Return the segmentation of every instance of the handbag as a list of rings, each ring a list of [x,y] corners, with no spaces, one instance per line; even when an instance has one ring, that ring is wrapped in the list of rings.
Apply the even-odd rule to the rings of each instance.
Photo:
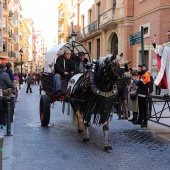
[[[136,91],[134,91],[130,93],[130,99],[132,100],[136,100],[137,96],[137,95]]]

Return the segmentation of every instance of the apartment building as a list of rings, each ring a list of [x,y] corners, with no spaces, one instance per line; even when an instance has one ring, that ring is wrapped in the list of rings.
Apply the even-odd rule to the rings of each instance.
[[[73,29],[77,34],[77,41],[81,42],[89,50],[91,54],[91,58],[97,59],[101,56],[104,56],[111,53],[119,54],[123,52],[124,56],[124,60],[132,61],[130,66],[137,69],[140,62],[141,64],[141,44],[130,46],[129,43],[129,36],[140,31],[142,25],[144,28],[144,41],[145,47],[144,56],[144,60],[148,67],[149,71],[155,72],[157,68],[156,63],[156,57],[153,50],[151,43],[151,38],[155,33],[157,36],[157,41],[159,45],[166,41],[166,34],[170,27],[170,21],[167,16],[169,16],[170,12],[170,0],[116,0],[71,0],[68,4],[68,10],[70,11],[70,15],[68,15],[69,35]]]
[[[16,22],[14,15],[14,1],[12,0],[3,0],[3,31],[2,35],[3,39],[3,52],[0,53],[0,55],[1,63],[5,63],[9,61],[10,62],[12,63],[12,67],[14,68],[14,62],[16,58],[16,54],[14,50],[14,45],[16,41],[16,36],[14,34],[14,30]]]
[[[26,19],[21,16],[20,17],[20,31],[19,33],[20,41],[19,45],[20,43],[20,48],[22,49],[23,53],[21,56],[20,54],[19,65],[23,64],[23,68],[22,66],[23,71],[21,72],[26,72],[28,71],[28,67],[27,69],[28,66],[27,63],[29,59],[29,46],[30,46],[29,42],[29,38],[31,34],[31,31],[27,22]],[[18,66],[19,71],[20,70],[20,66]]]
[[[69,14],[68,13],[68,0],[58,0],[58,44],[65,43],[66,41],[66,39],[68,35],[68,15],[71,15]]]
[[[41,72],[44,66],[44,53],[46,49],[44,45],[44,38],[42,32],[43,31],[37,30],[36,30],[34,34],[35,38],[36,38],[35,45],[35,61],[36,59],[35,70],[37,72]]]

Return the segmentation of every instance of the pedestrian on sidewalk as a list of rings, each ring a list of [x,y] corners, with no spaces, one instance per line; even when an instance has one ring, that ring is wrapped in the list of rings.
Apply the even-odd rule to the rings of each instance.
[[[8,92],[9,90],[12,94],[12,92],[15,88],[14,85],[13,85],[11,80],[9,74],[5,72],[5,66],[2,64],[0,64],[0,86],[1,92],[0,107],[0,112],[1,118],[2,118],[0,123],[1,123],[0,127],[5,130],[6,128],[6,124],[7,108],[7,100],[4,96],[6,95],[3,93],[7,92],[5,93],[9,94]]]
[[[28,93],[29,89],[31,94],[32,92],[32,87],[31,89],[32,81],[32,75],[29,73],[27,77],[27,88],[26,93]]]

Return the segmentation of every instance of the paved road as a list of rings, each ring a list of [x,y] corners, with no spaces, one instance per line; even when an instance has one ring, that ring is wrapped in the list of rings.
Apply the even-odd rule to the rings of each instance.
[[[34,85],[32,94],[26,94],[26,85],[21,89],[19,99],[17,103],[13,134],[13,144],[12,155],[10,158],[10,166],[11,170],[86,170],[84,169],[93,170],[161,170],[170,170],[170,141],[161,138],[147,130],[134,125],[126,120],[118,120],[116,113],[110,125],[110,142],[113,147],[113,152],[109,154],[103,151],[103,136],[102,127],[90,127],[90,143],[86,144],[83,143],[83,135],[79,135],[76,128],[72,123],[70,117],[66,114],[61,114],[61,103],[56,101],[53,108],[51,108],[51,126],[47,128],[41,127],[39,116],[39,101],[40,97],[38,89],[38,85]]]

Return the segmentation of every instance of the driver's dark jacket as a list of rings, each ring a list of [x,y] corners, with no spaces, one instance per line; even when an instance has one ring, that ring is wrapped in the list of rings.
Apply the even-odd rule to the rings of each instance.
[[[61,75],[61,76],[65,76],[64,73],[64,72],[68,72],[69,73],[74,72],[74,63],[72,59],[66,59],[64,56],[64,55],[60,56],[59,56],[56,61],[55,69],[55,73],[57,73]],[[65,69],[64,66],[64,61],[65,63]]]
[[[75,66],[76,70],[75,68],[76,72],[76,73],[80,73],[79,67],[80,63],[80,59],[78,57],[75,61]],[[87,64],[88,60],[87,58],[84,58],[83,64],[85,68],[85,64]]]

